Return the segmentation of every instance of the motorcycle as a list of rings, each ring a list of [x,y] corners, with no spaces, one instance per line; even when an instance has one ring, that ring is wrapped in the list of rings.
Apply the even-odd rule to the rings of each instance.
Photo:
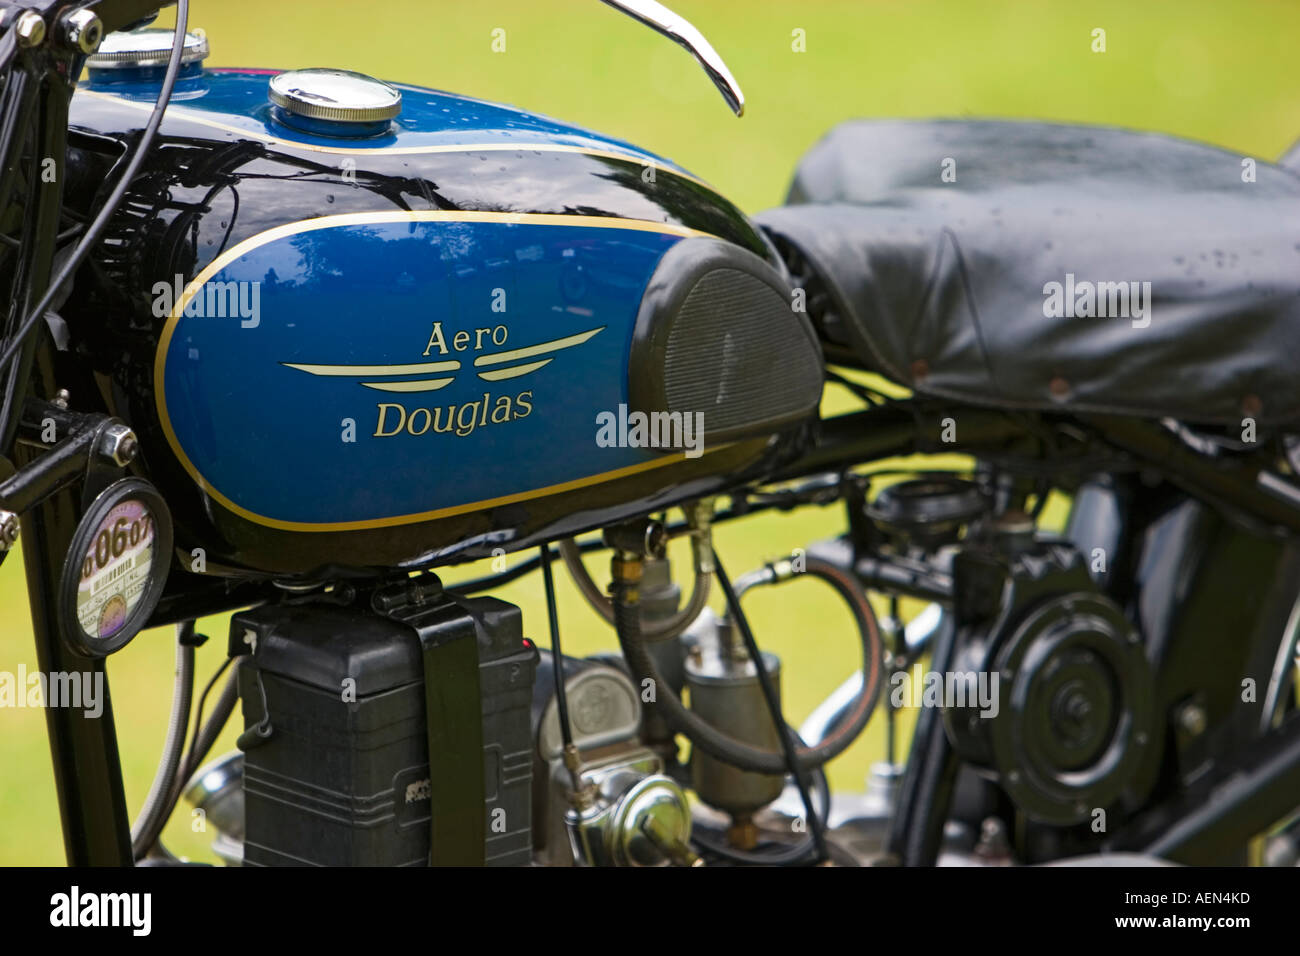
[[[175,30],[149,27],[161,4],[133,0],[0,3],[2,276],[10,295],[0,360],[0,559],[21,539],[46,697],[69,696],[144,628],[175,624],[177,665],[170,723],[156,779],[134,822],[125,798],[111,707],[46,706],[67,858],[74,865],[180,864],[159,838],[183,799],[215,829],[214,853],[234,865],[987,865],[1159,863],[1294,865],[1300,856],[1300,729],[1295,682],[1300,624],[1300,393],[1286,361],[1300,349],[1300,149],[1272,164],[1171,137],[1098,127],[978,120],[845,122],[800,161],[786,204],[751,219],[689,171],[651,151],[527,111],[339,70],[214,69],[179,0]],[[781,712],[781,661],[759,648],[741,598],[806,576],[822,580],[851,614],[862,665],[797,729]],[[844,531],[732,579],[713,547],[712,529],[759,513],[842,507]],[[558,560],[612,632],[620,651],[581,659],[563,654],[553,575]],[[605,0],[688,49],[738,116],[745,98],[721,57],[689,23],[652,0]],[[880,710],[890,744],[862,794],[831,793],[825,771]],[[520,610],[491,592],[539,573],[549,600],[549,649],[527,639]],[[195,700],[196,619],[233,610],[225,663]],[[691,593],[685,597],[667,555],[673,539],[689,546]],[[238,705],[243,727],[236,753],[209,759]],[[1041,521],[1051,494],[1071,500],[1063,532]],[[919,711],[907,755],[894,752],[899,713]],[[456,565],[486,557],[492,573],[444,584]],[[862,410],[822,416],[831,387]],[[610,585],[602,590],[584,560],[608,555]]]

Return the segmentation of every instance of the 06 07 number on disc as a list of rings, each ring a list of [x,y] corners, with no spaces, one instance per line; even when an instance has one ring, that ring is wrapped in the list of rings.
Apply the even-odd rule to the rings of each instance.
[[[165,583],[171,558],[172,532],[169,511],[152,485],[140,479],[128,478],[114,483],[99,495],[85,513],[73,537],[60,583],[59,609],[64,637],[75,651],[88,656],[103,657],[123,647],[141,629],[157,605]]]

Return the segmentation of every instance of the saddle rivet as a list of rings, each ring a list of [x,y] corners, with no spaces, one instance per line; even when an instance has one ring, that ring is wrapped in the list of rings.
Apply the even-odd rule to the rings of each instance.
[[[1257,395],[1251,394],[1247,394],[1243,399],[1241,405],[1242,412],[1247,416],[1257,416],[1262,410],[1262,401]]]
[[[923,359],[918,359],[911,364],[911,375],[914,382],[922,382],[929,374],[929,369],[928,362]]]
[[[1063,399],[1068,396],[1070,390],[1070,386],[1067,380],[1061,376],[1054,376],[1049,383],[1049,390],[1053,398],[1058,399]]]

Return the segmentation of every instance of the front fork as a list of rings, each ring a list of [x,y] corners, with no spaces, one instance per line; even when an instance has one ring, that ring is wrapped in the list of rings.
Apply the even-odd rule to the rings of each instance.
[[[130,866],[133,861],[127,808],[110,694],[104,660],[80,656],[67,647],[59,634],[55,602],[60,577],[79,515],[77,490],[68,487],[29,511],[22,519],[22,545],[38,664],[42,674],[71,673],[102,681],[102,711],[93,718],[82,708],[46,706],[45,713],[67,861],[70,866]]]
[[[83,439],[102,433],[103,416],[83,416],[86,430],[45,451],[20,442],[14,445],[21,475],[40,475],[23,490],[36,501],[22,510],[21,537],[38,666],[42,674],[68,673],[102,683],[102,710],[92,718],[81,708],[45,706],[45,713],[67,861],[70,866],[132,866],[133,860],[128,815],[112,706],[104,659],[85,657],[71,649],[60,635],[57,601],[61,576],[80,517],[84,482],[98,480],[97,465],[103,464],[94,442]],[[53,348],[42,329],[32,372],[34,394],[54,394]],[[46,494],[36,485],[58,488]],[[40,458],[44,467],[31,467]]]
[[[42,674],[68,673],[103,681],[103,710],[93,719],[79,708],[45,706],[45,711],[68,864],[73,865],[131,865],[132,853],[122,775],[104,662],[77,655],[60,637],[56,603],[61,574],[80,515],[76,467],[84,462],[81,474],[90,479],[96,451],[89,441],[69,441],[43,451],[17,442],[21,414],[27,397],[55,395],[54,346],[41,320],[23,344],[0,382],[0,449],[13,449],[19,475],[8,475],[0,487],[11,494],[0,506],[21,514],[21,533],[38,665]],[[68,99],[79,63],[76,54],[48,44],[24,54],[24,68],[29,68],[35,134],[22,244],[24,258],[14,264],[14,296],[9,310],[20,318],[27,315],[41,297],[50,279],[60,225],[65,162]],[[10,169],[22,156],[26,129],[15,129],[5,160]],[[118,0],[112,12],[135,12],[139,0]],[[42,456],[47,459],[32,472],[23,469]],[[51,159],[54,176],[46,176]],[[52,8],[53,2],[33,5]]]

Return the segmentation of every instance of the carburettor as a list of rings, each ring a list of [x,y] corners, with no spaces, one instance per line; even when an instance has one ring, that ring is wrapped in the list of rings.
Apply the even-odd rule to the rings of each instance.
[[[547,865],[616,865],[649,866],[698,862],[689,847],[691,811],[682,787],[664,772],[664,759],[641,741],[642,708],[637,688],[624,670],[604,662],[563,657],[562,663],[573,741],[582,759],[575,773],[566,766],[555,691],[554,657],[543,650],[534,690],[533,723],[535,741],[533,786],[534,846],[536,863]]]

